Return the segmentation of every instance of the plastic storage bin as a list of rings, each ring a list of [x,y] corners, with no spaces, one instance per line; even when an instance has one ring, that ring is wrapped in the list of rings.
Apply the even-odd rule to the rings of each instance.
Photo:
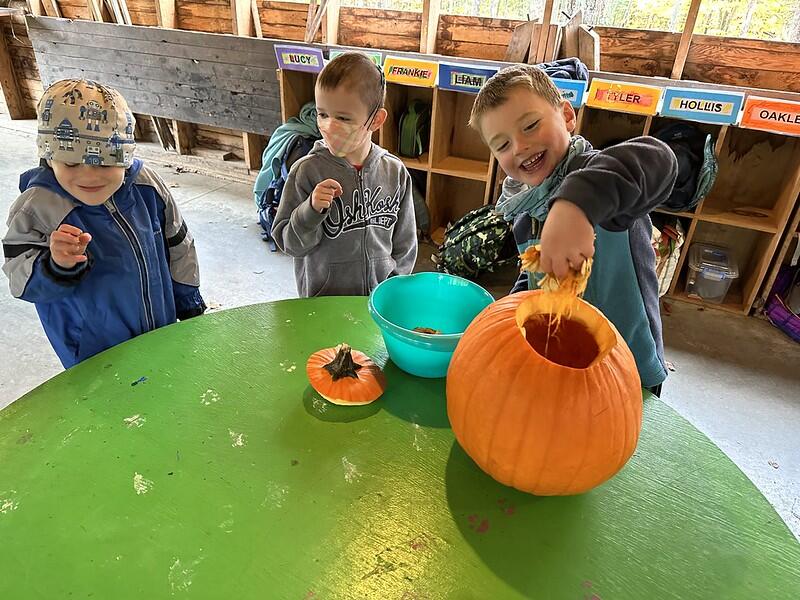
[[[701,243],[694,243],[690,249],[686,292],[689,296],[699,298],[708,303],[722,303],[733,281],[739,277],[738,265],[727,248]]]

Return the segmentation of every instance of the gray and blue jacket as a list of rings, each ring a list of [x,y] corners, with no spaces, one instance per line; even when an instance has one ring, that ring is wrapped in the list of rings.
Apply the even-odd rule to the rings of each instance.
[[[580,207],[596,230],[594,265],[584,299],[601,310],[616,327],[629,346],[635,358],[643,387],[654,387],[662,383],[667,375],[663,354],[663,342],[654,251],[651,242],[653,226],[648,215],[669,197],[677,175],[677,163],[674,153],[666,144],[652,137],[639,137],[599,151],[592,148],[574,157],[568,165],[566,176],[549,200],[550,205],[557,199],[565,199]],[[539,241],[542,224],[524,212],[513,219],[514,236],[520,252]],[[501,198],[511,196],[525,189],[526,185],[506,177]],[[522,272],[511,293],[536,288],[534,278]]]
[[[21,195],[10,209],[7,234],[2,240],[5,259],[3,270],[8,277],[12,296],[34,303],[46,334],[65,368],[126,340],[176,321],[202,314],[205,305],[199,291],[199,268],[193,240],[174,200],[162,180],[139,160],[127,169],[122,187],[105,204],[94,206],[85,205],[62,188],[49,167],[42,166],[24,173],[20,179]],[[60,268],[50,257],[49,236],[65,222],[93,235],[87,249],[88,261],[69,269]]]

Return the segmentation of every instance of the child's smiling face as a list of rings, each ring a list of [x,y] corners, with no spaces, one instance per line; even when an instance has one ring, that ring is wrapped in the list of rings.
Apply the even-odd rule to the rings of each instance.
[[[480,120],[480,130],[483,138],[507,175],[518,181],[533,186],[541,184],[553,171],[566,154],[571,135],[576,125],[576,115],[571,105],[565,101],[556,107],[533,91],[523,86],[517,86],[509,91],[505,102],[497,107],[487,110]]]

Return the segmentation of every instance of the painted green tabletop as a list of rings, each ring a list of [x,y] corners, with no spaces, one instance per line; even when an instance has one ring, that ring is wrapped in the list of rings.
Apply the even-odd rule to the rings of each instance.
[[[345,341],[385,363],[385,348],[361,298],[330,298],[265,304],[210,315],[156,331],[110,350],[58,376],[0,412],[0,599],[79,598],[349,599],[635,599],[787,599],[800,597],[800,546],[757,488],[703,435],[659,400],[646,398],[642,436],[635,456],[615,479],[579,497],[537,498],[499,485],[481,472],[455,442],[446,417],[444,381],[416,379],[387,364],[389,390],[376,404],[354,408],[336,407],[318,398],[307,385],[304,363],[311,351]]]

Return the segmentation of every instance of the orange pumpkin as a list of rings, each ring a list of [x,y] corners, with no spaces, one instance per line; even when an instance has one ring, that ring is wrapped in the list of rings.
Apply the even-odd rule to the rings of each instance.
[[[352,349],[348,344],[341,344],[333,348],[326,348],[311,355],[306,364],[307,374],[312,387],[326,400],[339,405],[361,405],[368,404],[378,399],[386,389],[386,381],[383,372],[372,360],[363,353]]]
[[[447,375],[447,410],[455,436],[468,455],[488,474],[501,483],[538,495],[567,495],[585,492],[614,476],[634,453],[641,427],[642,403],[640,381],[633,355],[616,329],[600,311],[578,298],[557,327],[547,309],[551,304],[547,294],[538,290],[510,295],[488,306],[466,330],[454,353]]]

